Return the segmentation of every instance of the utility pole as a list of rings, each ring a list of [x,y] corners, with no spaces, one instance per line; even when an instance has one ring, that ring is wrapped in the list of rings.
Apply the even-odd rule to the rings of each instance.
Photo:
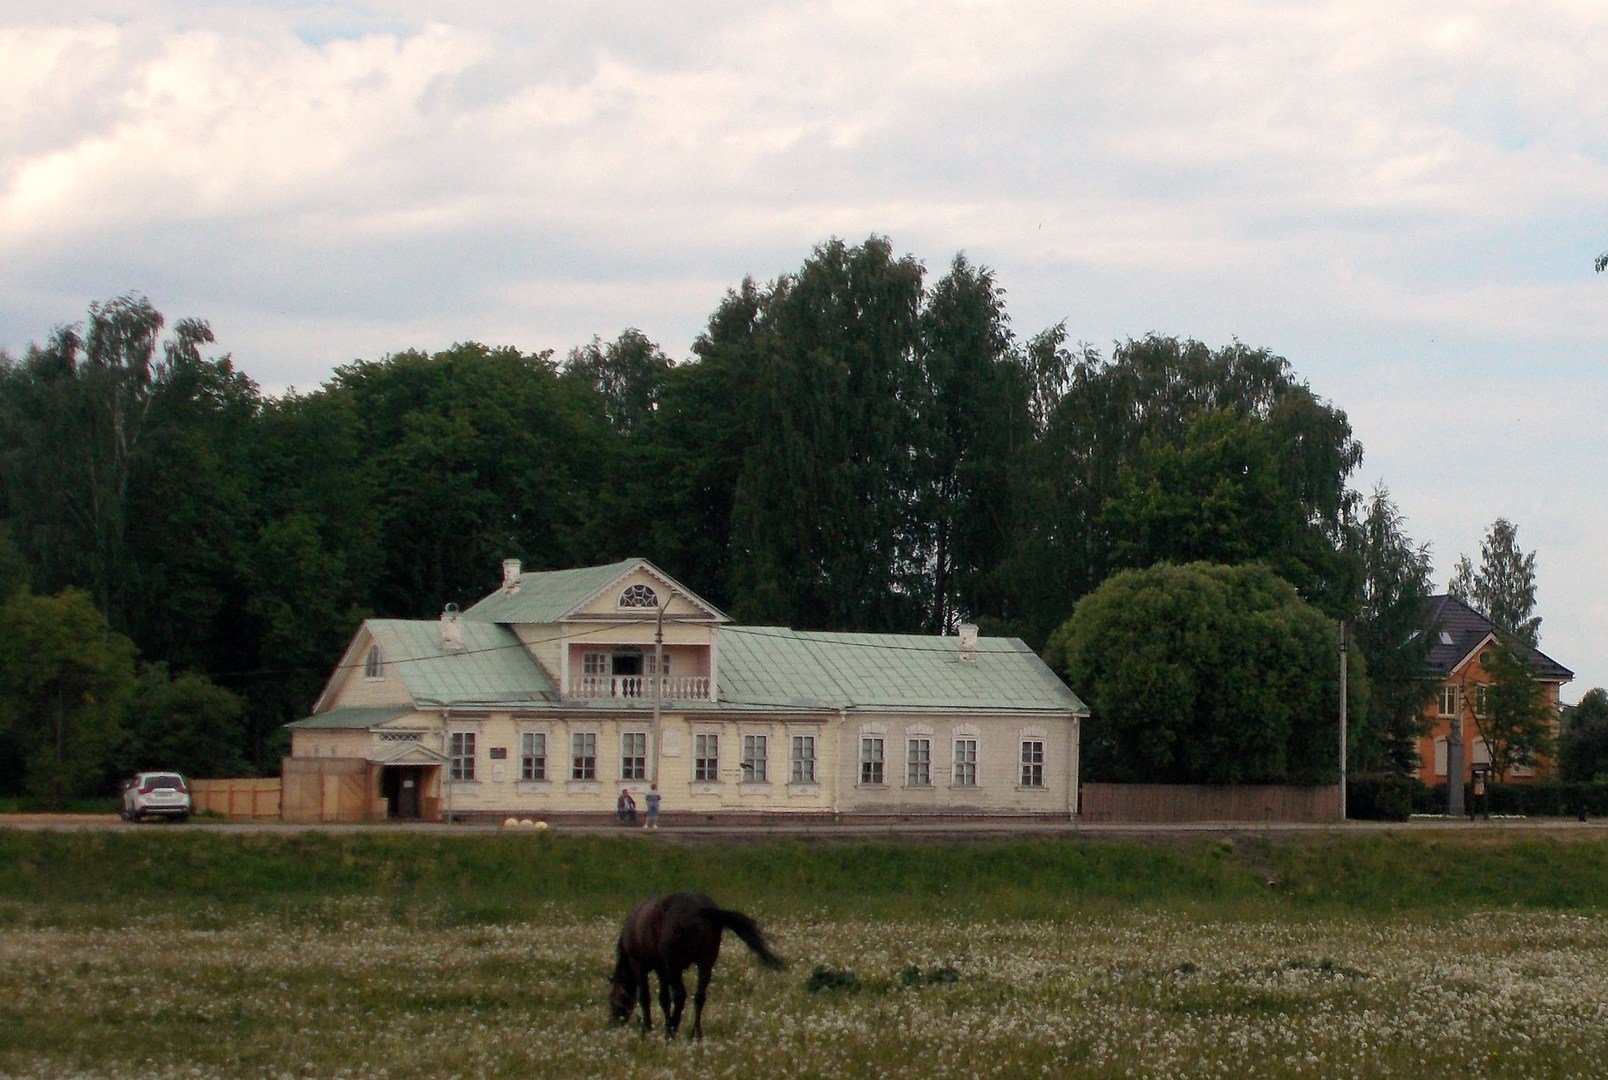
[[[1339,683],[1339,794],[1340,818],[1343,822],[1347,816],[1347,725],[1348,701],[1347,697],[1348,683],[1348,626],[1346,620],[1339,620],[1339,660],[1340,664]]]
[[[663,679],[663,623],[668,604],[668,595],[657,611],[654,650],[651,736],[653,743],[650,783],[656,784],[659,778],[661,731],[661,706]]]
[[[1458,683],[1455,693],[1455,710],[1451,719],[1447,745],[1447,814],[1453,818],[1461,818],[1465,813],[1463,782],[1464,759],[1463,748],[1463,710],[1465,706],[1464,687]]]

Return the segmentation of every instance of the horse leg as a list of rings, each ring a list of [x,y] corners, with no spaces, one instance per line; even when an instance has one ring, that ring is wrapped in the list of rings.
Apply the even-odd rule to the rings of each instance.
[[[669,968],[663,966],[658,969],[661,1010],[664,1014],[666,1039],[674,1037],[680,1010],[672,1010],[672,986],[679,985],[679,977],[673,984]]]
[[[712,972],[712,965],[698,964],[697,979],[694,997],[694,1021],[692,1031],[692,1038],[699,1040],[703,1038],[701,1027],[701,1017]]]
[[[647,969],[643,968],[638,974],[637,995],[643,1017],[643,1035],[651,1033],[653,1026],[651,1008],[651,988]]]
[[[678,1031],[682,1017],[687,996],[684,978],[684,972],[677,974],[672,985],[673,997],[673,1016],[671,1020],[669,1029],[671,1038]]]

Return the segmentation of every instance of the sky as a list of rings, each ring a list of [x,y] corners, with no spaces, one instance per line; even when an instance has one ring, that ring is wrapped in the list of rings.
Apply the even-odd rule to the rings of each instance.
[[[728,288],[796,270],[823,240],[884,235],[939,277],[957,252],[993,270],[1019,338],[1064,320],[1071,338],[1101,348],[1150,333],[1267,347],[1349,418],[1366,454],[1354,486],[1387,485],[1414,540],[1430,545],[1439,588],[1499,516],[1517,523],[1520,547],[1536,553],[1542,650],[1577,673],[1563,700],[1608,683],[1608,282],[1591,264],[1608,246],[1608,5],[1598,0],[1117,3],[956,0],[910,2],[412,3],[7,0],[0,10],[0,348],[15,357],[104,298],[139,292],[169,318],[204,317],[238,367],[270,393],[315,389],[342,363],[470,340],[556,354],[635,326],[681,360]]]

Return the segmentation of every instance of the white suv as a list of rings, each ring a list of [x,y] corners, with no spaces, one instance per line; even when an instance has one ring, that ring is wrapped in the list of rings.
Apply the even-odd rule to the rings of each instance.
[[[174,772],[141,772],[124,782],[122,797],[121,816],[128,821],[138,821],[146,817],[169,817],[181,821],[187,820],[192,812],[192,801],[188,786],[182,775]]]

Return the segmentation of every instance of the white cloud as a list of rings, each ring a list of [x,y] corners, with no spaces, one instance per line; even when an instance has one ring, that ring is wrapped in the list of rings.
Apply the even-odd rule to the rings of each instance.
[[[1603,446],[1578,401],[1602,402],[1608,283],[1588,270],[1608,239],[1599,193],[1608,189],[1608,8],[1595,0],[1263,3],[867,2],[532,5],[500,2],[213,5],[177,0],[59,5],[16,0],[0,20],[0,346],[16,352],[104,296],[142,289],[169,313],[209,316],[243,368],[267,386],[312,385],[335,363],[466,338],[557,350],[636,324],[681,356],[727,286],[791,270],[825,237],[886,233],[938,273],[959,248],[996,269],[1022,333],[1066,317],[1073,336],[1100,343],[1152,330],[1269,345],[1350,412],[1411,520],[1432,520],[1438,548],[1472,549],[1487,521],[1513,504],[1531,510],[1525,536],[1550,543],[1542,613],[1572,634],[1558,657],[1608,683],[1604,621],[1553,614],[1553,597],[1578,614],[1608,605],[1585,539],[1608,531],[1600,481],[1551,454],[1553,446]],[[1448,401],[1480,403],[1500,438],[1455,441],[1455,464],[1419,434],[1437,430]],[[1522,408],[1529,397],[1547,402],[1545,421]],[[1550,390],[1573,375],[1567,402]]]

